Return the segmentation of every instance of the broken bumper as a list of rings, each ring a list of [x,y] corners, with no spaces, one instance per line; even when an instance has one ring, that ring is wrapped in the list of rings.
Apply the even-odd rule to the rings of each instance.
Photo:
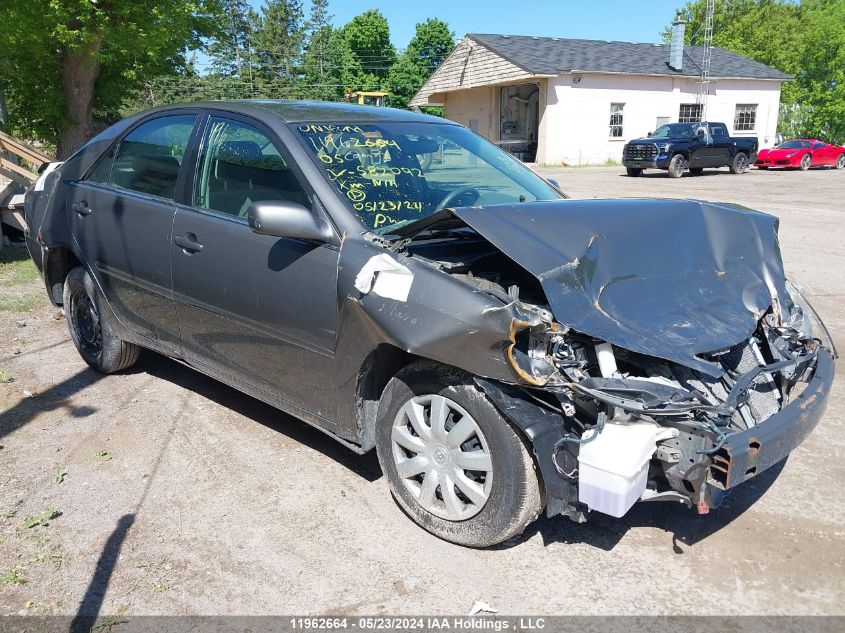
[[[780,411],[753,428],[730,434],[716,453],[712,455],[706,478],[705,498],[709,507],[717,507],[725,497],[728,490],[753,477],[785,459],[807,436],[817,425],[825,410],[835,371],[834,358],[825,347],[819,350],[813,375],[803,392]],[[577,503],[578,496],[577,457],[565,452],[559,452],[557,462],[552,456],[557,441],[562,437],[563,429],[560,416],[529,401],[517,387],[477,377],[476,382],[501,413],[523,430],[531,443],[544,484],[547,516],[563,514],[577,520],[583,520],[583,514]],[[678,493],[689,498],[692,505],[698,502],[691,493],[679,489]]]
[[[813,376],[802,393],[780,411],[756,426],[744,431],[730,434],[718,452],[714,454],[707,483],[711,493],[712,505],[718,505],[723,492],[757,475],[786,458],[809,434],[817,425],[825,410],[835,371],[834,358],[827,349],[823,348],[819,351]]]

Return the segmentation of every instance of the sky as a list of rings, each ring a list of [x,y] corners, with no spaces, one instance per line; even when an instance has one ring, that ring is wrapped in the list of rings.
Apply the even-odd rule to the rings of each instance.
[[[532,0],[522,2],[515,0],[330,0],[329,4],[335,26],[340,27],[355,16],[371,8],[379,9],[390,23],[392,43],[398,48],[404,48],[414,33],[416,23],[435,17],[448,23],[457,39],[469,32],[629,41],[634,42],[660,42],[662,29],[672,20],[677,9],[686,4],[685,0]],[[306,18],[310,10],[310,0],[302,0]],[[263,4],[263,0],[249,0],[257,8]]]

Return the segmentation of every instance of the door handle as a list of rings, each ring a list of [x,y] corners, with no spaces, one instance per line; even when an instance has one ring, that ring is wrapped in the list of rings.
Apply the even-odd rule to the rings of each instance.
[[[180,236],[176,236],[172,239],[174,243],[188,253],[195,253],[203,251],[203,244],[198,241],[196,235],[192,233],[188,233]]]
[[[83,200],[72,205],[71,209],[79,215],[84,216],[90,215],[92,213],[92,209],[88,206],[87,201]]]

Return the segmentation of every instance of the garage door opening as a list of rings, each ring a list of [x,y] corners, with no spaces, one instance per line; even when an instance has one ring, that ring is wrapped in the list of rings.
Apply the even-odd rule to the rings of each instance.
[[[535,84],[521,84],[501,87],[500,96],[500,109],[501,117],[499,146],[524,162],[534,162],[536,158],[539,121],[539,87]]]

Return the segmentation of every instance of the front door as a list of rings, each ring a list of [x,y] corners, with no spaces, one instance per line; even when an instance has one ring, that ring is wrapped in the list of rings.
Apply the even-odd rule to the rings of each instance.
[[[122,139],[116,148],[102,158],[85,178],[71,184],[67,210],[74,238],[90,267],[90,272],[117,316],[127,328],[158,346],[173,351],[178,350],[179,337],[172,297],[170,255],[171,230],[175,213],[174,195],[184,155],[197,118],[197,113],[159,117],[143,123]]]
[[[311,209],[311,200],[290,166],[286,151],[274,134],[257,123],[211,115],[204,124],[190,198],[178,206],[173,228],[173,280],[181,334],[182,352],[187,361],[209,368],[213,372],[320,415],[330,398],[323,391],[324,377],[333,365],[337,315],[337,270],[339,251],[334,245],[255,234],[247,224],[247,210],[252,202],[271,200],[295,201]]]

